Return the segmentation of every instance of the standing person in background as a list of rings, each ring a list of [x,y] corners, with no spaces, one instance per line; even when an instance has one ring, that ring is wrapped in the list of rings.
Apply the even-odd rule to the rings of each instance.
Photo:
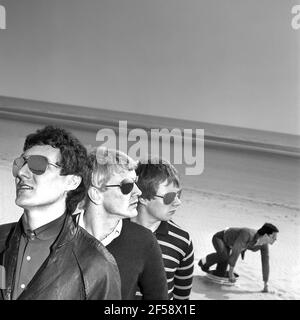
[[[142,192],[139,202],[137,217],[132,220],[152,231],[155,235],[161,248],[168,284],[168,293],[169,299],[182,300],[189,299],[190,294],[192,287],[194,263],[194,254],[192,241],[188,232],[184,230],[171,220],[177,209],[181,204],[180,198],[181,192],[180,183],[177,171],[173,165],[166,161],[159,159],[153,159],[145,163],[139,163],[136,172],[138,176],[138,185]]]
[[[112,256],[101,243],[91,236],[83,229],[74,223],[72,215],[80,201],[85,197],[89,180],[89,173],[86,148],[73,136],[63,129],[49,126],[27,136],[22,154],[14,161],[12,170],[16,185],[16,204],[25,210],[19,222],[0,226],[0,264],[4,266],[6,273],[6,285],[0,292],[0,299],[11,300],[84,300],[120,299],[120,278],[116,263]]]
[[[142,194],[136,184],[136,175],[135,170],[137,163],[121,151],[104,148],[99,148],[90,154],[90,159],[92,171],[91,182],[88,191],[88,196],[84,205],[85,211],[80,216],[80,220],[79,224],[83,227],[92,235],[104,244],[109,251],[113,254],[117,262],[121,277],[122,300],[129,300],[140,299],[136,295],[137,292],[141,292],[143,300],[167,300],[167,285],[160,248],[154,236],[149,230],[130,221],[130,218],[137,216],[137,211],[138,197]]]

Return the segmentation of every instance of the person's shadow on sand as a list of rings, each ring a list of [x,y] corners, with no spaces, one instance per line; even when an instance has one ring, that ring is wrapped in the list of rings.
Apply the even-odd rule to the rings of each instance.
[[[234,298],[229,296],[228,294],[240,295],[245,294],[256,294],[261,291],[254,291],[246,290],[242,289],[237,286],[231,286],[218,284],[211,281],[205,276],[200,276],[198,275],[193,277],[193,284],[192,291],[194,294],[195,298],[198,298],[195,296],[199,295],[199,301],[202,295],[204,299],[215,300],[230,300],[228,299],[234,300]]]

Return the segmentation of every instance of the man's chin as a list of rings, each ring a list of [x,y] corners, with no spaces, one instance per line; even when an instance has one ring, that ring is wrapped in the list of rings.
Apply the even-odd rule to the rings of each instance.
[[[128,213],[128,217],[132,218],[137,216],[138,214],[137,209],[135,208],[129,208]]]
[[[28,206],[22,204],[18,204],[16,203],[17,206],[25,210],[29,208]]]
[[[137,215],[138,214],[136,209],[127,209],[127,210],[120,212],[122,211],[115,212],[114,215],[116,215],[122,218],[123,219],[136,217]],[[113,214],[112,211],[111,214]]]
[[[23,200],[18,198],[15,200],[15,204],[20,207],[24,208],[24,201],[21,201]]]
[[[25,200],[23,199],[18,198],[15,200],[15,204],[20,207],[24,209],[27,209],[33,206]]]

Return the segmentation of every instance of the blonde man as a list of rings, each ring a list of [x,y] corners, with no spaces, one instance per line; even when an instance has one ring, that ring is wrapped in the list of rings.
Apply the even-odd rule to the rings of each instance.
[[[118,266],[121,278],[121,285],[122,299],[127,300],[131,300],[136,299],[136,292],[140,291],[144,300],[156,300],[167,299],[167,284],[160,249],[156,239],[150,231],[143,227],[129,221],[137,215],[137,210],[138,198],[142,194],[136,184],[136,175],[135,170],[137,163],[123,152],[116,150],[104,148],[99,148],[89,155],[92,173],[90,186],[88,190],[88,196],[85,205],[85,210],[83,215],[81,215],[79,224],[95,237],[102,242],[115,258]]]

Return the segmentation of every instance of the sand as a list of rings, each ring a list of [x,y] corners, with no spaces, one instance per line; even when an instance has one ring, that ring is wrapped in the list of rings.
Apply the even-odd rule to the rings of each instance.
[[[240,299],[255,300],[300,299],[300,227],[299,210],[292,209],[231,197],[218,194],[210,194],[192,190],[184,190],[183,204],[174,217],[175,221],[191,233],[195,249],[195,266],[193,286],[191,298],[196,300],[207,299]],[[236,285],[231,287],[218,285],[210,282],[197,264],[200,258],[213,251],[211,240],[214,233],[227,227],[242,227],[259,228],[264,222],[271,221],[279,228],[278,240],[270,248],[270,268],[269,293],[260,293],[263,287],[260,252],[247,251],[244,260],[238,260],[235,270],[240,275]]]
[[[174,216],[174,221],[189,231],[193,240],[195,252],[195,265],[193,285],[191,299],[195,300],[214,299],[220,300],[227,299],[275,299],[300,299],[300,227],[299,210],[273,206],[252,201],[215,194],[211,194],[189,189],[184,189],[182,205]],[[240,276],[235,286],[218,285],[210,282],[197,264],[199,259],[213,250],[211,239],[215,232],[229,226],[259,228],[262,224],[271,219],[279,229],[278,240],[270,248],[270,279],[269,283],[270,293],[260,293],[263,286],[260,257],[260,253],[247,251],[244,260],[239,259],[235,270],[239,273]],[[1,202],[0,207],[0,223],[15,221],[20,217],[22,210],[14,204],[14,182],[11,175],[9,166],[2,161],[0,165],[1,181],[6,181],[0,185]]]
[[[300,215],[299,200],[295,196],[299,190],[299,180],[289,182],[294,166],[290,169],[286,179],[285,189],[280,194],[280,186],[267,194],[268,189],[266,186],[280,182],[283,178],[284,171],[280,171],[280,176],[275,180],[274,170],[261,177],[262,183],[254,182],[252,171],[245,172],[238,184],[230,181],[231,173],[226,166],[226,162],[222,159],[226,170],[220,171],[220,175],[215,177],[211,174],[217,171],[206,166],[207,178],[202,180],[202,186],[207,183],[204,190],[197,186],[197,181],[192,177],[183,177],[184,187],[182,201],[182,205],[174,216],[174,221],[190,232],[195,247],[195,269],[191,299],[196,300],[229,300],[238,299],[263,300],[300,299]],[[198,266],[197,263],[200,258],[213,251],[211,240],[214,233],[228,227],[248,227],[258,229],[264,222],[271,222],[279,228],[278,240],[270,248],[270,268],[269,293],[260,293],[263,287],[261,266],[260,253],[247,251],[244,260],[239,259],[235,269],[240,276],[235,286],[224,286],[212,283],[206,279],[205,275]],[[38,125],[19,124],[8,121],[0,121],[0,176],[1,180],[0,189],[0,223],[15,221],[21,216],[22,210],[14,204],[15,193],[14,180],[11,174],[11,164],[14,157],[20,154],[26,133],[33,132]],[[226,173],[227,185],[218,189],[218,178]],[[82,132],[83,141],[88,142],[91,136],[86,133]],[[250,184],[246,182],[251,181],[252,176],[252,190],[241,189]],[[235,169],[234,157],[226,161]],[[264,197],[251,197],[256,192]],[[288,168],[288,164],[283,162],[282,166]],[[269,163],[266,158],[264,163]],[[210,159],[216,159],[216,155]],[[220,179],[220,183],[224,180]]]

